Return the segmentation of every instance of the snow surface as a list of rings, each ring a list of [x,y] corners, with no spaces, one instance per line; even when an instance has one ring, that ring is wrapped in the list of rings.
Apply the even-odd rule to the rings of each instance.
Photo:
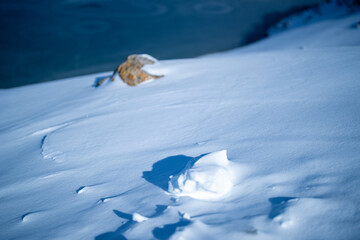
[[[186,166],[181,172],[174,176],[170,176],[169,187],[169,192],[177,196],[189,196],[193,198],[207,200],[220,198],[228,193],[232,188],[236,177],[242,176],[240,169],[235,173],[236,166],[230,164],[227,158],[226,150],[208,154],[202,157],[195,162],[189,161]]]
[[[360,30],[350,27],[360,19],[360,14],[356,13],[342,18],[324,20],[277,34],[270,38],[238,50],[191,59],[161,61],[145,68],[150,72],[166,76],[136,87],[128,87],[120,81],[106,83],[99,88],[91,87],[96,79],[111,74],[102,73],[35,85],[0,91],[1,120],[0,125],[0,239],[276,239],[358,239],[360,235],[360,77]]]
[[[283,19],[273,26],[267,31],[269,35],[272,35],[280,32],[298,27],[302,27],[307,24],[319,22],[323,20],[335,19],[343,17],[359,10],[360,6],[352,3],[352,0],[334,0],[330,1],[328,0],[317,6],[308,10],[292,15]],[[354,28],[356,24],[352,26]]]

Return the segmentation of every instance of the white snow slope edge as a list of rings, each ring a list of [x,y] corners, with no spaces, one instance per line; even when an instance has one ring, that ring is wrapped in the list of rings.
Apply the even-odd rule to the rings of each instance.
[[[109,73],[98,74],[0,91],[0,239],[282,239],[357,239],[360,235],[360,97],[360,30],[352,27],[360,18],[360,13],[334,19],[328,19],[281,33],[242,49],[191,59],[162,61],[146,68],[153,73],[165,74],[164,78],[130,88],[120,81],[110,82],[96,89],[91,86],[96,77],[105,76]]]

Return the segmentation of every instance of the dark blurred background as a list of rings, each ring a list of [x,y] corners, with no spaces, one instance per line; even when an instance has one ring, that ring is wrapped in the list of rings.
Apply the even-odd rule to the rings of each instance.
[[[0,49],[0,88],[7,88],[79,75],[112,70],[125,59],[127,55],[135,53],[147,53],[159,59],[186,58],[226,50],[237,47],[266,36],[265,32],[268,27],[283,17],[294,12],[321,2],[321,0],[125,0],[7,0],[0,0],[0,24],[1,28]]]

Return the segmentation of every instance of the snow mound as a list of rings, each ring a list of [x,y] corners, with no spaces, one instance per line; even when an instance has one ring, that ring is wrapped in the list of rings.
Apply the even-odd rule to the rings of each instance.
[[[228,159],[226,150],[215,152],[201,157],[198,161],[193,164],[190,161],[183,170],[179,174],[170,177],[169,186],[169,192],[177,196],[189,196],[196,199],[206,200],[219,198],[225,195],[232,189],[233,185],[234,175],[232,170],[230,167],[230,163]]]

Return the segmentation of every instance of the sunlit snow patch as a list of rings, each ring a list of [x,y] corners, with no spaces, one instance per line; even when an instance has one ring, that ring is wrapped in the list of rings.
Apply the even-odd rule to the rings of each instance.
[[[189,162],[183,170],[178,174],[170,177],[169,186],[169,192],[177,196],[189,196],[196,199],[213,199],[221,197],[228,193],[233,188],[234,174],[230,166],[231,164],[227,158],[226,150],[223,150],[205,155],[193,164]]]
[[[137,213],[134,213],[132,217],[132,220],[136,222],[142,222],[147,220],[148,218],[141,215]]]

